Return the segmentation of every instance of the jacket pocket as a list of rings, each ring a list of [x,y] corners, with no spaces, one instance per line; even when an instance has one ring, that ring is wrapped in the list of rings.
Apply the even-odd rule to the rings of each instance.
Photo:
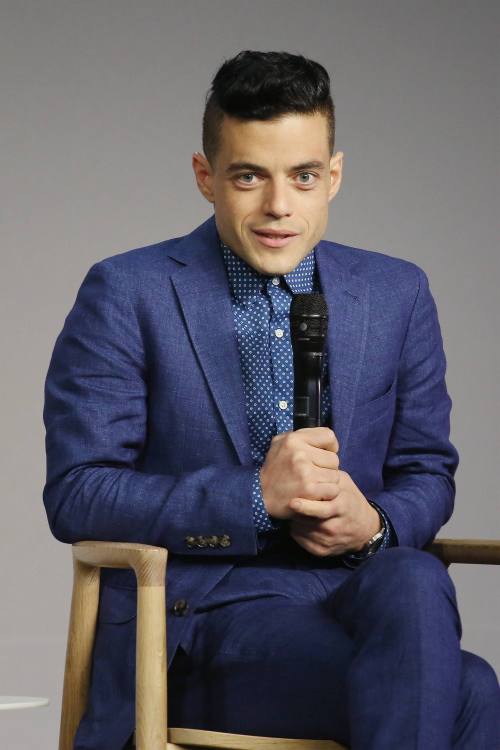
[[[353,425],[358,424],[372,424],[382,417],[390,415],[392,417],[394,412],[393,408],[396,400],[397,384],[397,378],[395,378],[387,391],[374,399],[363,403],[356,404],[354,408],[353,419]]]

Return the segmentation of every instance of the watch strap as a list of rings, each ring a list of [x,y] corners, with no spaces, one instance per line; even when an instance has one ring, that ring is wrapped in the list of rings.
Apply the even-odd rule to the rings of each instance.
[[[381,549],[385,549],[390,544],[391,534],[391,527],[386,515],[376,504],[368,500],[368,501],[377,511],[379,515],[381,523],[381,529],[369,539],[362,549],[356,552],[346,553],[341,557],[346,566],[352,568],[356,567],[362,562],[372,556]]]

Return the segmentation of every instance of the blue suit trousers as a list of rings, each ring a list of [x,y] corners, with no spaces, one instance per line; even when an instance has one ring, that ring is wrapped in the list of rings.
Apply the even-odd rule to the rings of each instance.
[[[282,546],[245,560],[231,570],[207,596],[191,616],[191,624],[169,671],[169,725],[271,736],[334,739],[356,750],[492,750],[500,747],[500,690],[495,672],[485,660],[460,648],[461,628],[454,586],[444,565],[428,553],[408,547],[394,547],[379,553],[352,571],[328,559],[311,556],[291,540]]]

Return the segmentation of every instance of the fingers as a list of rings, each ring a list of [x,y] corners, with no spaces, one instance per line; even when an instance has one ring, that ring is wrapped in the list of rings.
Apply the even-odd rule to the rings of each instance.
[[[315,482],[319,483],[338,484],[340,481],[340,471],[335,469],[325,468],[321,468],[315,465],[311,472]]]
[[[341,488],[339,482],[323,481],[313,481],[297,493],[297,497],[295,499],[314,501],[322,501],[336,499],[341,492]]]
[[[324,427],[315,427],[313,428],[302,428],[298,430],[295,430],[295,435],[300,436],[307,444],[317,448],[320,448],[338,453],[339,448],[339,444],[334,432],[330,428]]]
[[[330,500],[313,500],[302,498],[295,498],[291,501],[290,506],[293,510],[305,516],[318,518],[321,519],[326,519],[337,515],[336,502],[336,497]]]
[[[339,468],[339,461],[338,454],[332,451],[318,448],[311,446],[307,446],[307,452],[314,466],[331,470],[331,469],[338,470]]]

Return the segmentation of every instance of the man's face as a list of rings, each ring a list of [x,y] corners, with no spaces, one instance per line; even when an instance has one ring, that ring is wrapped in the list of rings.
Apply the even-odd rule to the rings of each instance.
[[[327,118],[322,115],[290,114],[273,121],[242,121],[225,116],[222,125],[221,145],[213,169],[205,157],[197,153],[193,155],[193,166],[200,191],[214,205],[215,221],[221,239],[241,258],[260,273],[271,275],[281,275],[292,271],[323,237],[328,223],[328,205],[339,189],[342,175],[342,152],[329,156]],[[270,230],[294,234],[287,239],[268,238],[259,234]]]

